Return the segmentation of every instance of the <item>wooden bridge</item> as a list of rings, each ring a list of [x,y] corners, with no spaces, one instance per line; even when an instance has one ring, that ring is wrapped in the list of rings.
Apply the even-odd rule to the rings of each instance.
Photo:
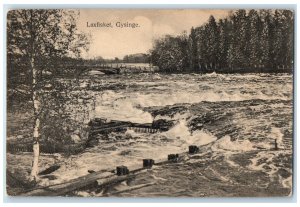
[[[91,65],[87,65],[75,66],[80,69],[78,70],[80,71],[79,75],[83,75],[86,74],[91,71],[96,71],[101,72],[107,75],[125,73],[149,73],[153,72],[158,71],[158,67],[150,65],[133,65],[121,63],[115,63],[109,64],[105,63],[103,64]]]

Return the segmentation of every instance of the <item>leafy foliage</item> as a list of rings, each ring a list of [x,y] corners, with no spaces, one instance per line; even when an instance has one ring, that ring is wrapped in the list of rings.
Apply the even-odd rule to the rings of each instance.
[[[152,60],[154,65],[158,65],[163,72],[177,72],[185,70],[185,68],[188,63],[188,40],[186,34],[183,34],[183,35],[175,37],[169,35],[161,39],[158,39],[155,41],[155,45],[151,53],[152,53]]]
[[[16,102],[16,93],[10,91],[21,91],[28,98],[18,101],[29,103],[33,112],[34,119],[39,121],[39,125],[35,120],[35,126],[39,131],[38,136],[41,141],[48,141],[52,140],[62,143],[66,143],[70,142],[70,134],[80,127],[78,127],[79,123],[71,117],[68,108],[72,105],[78,104],[78,100],[70,92],[78,83],[67,84],[67,81],[62,81],[59,77],[67,71],[60,71],[61,66],[70,62],[74,63],[75,58],[77,58],[76,63],[81,62],[80,55],[83,51],[87,50],[89,46],[89,36],[78,31],[76,25],[77,18],[80,13],[76,10],[64,10],[56,9],[52,10],[32,9],[26,10],[10,10],[7,15],[7,53],[8,65],[7,69],[8,73],[8,87],[11,103]]]

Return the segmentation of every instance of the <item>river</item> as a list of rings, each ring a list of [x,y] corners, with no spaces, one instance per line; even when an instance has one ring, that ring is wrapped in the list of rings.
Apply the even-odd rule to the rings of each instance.
[[[99,75],[87,75],[79,79],[79,86],[73,92],[86,97],[85,107],[73,107],[74,119],[82,120],[82,124],[87,124],[89,120],[97,117],[112,120],[132,121],[138,123],[151,123],[157,119],[171,120],[176,124],[169,131],[158,133],[140,133],[129,129],[124,133],[111,133],[105,140],[100,140],[98,145],[87,149],[83,153],[63,158],[59,155],[52,155],[57,162],[64,163],[61,168],[53,173],[56,179],[42,181],[43,185],[59,183],[84,175],[88,174],[87,170],[110,170],[119,165],[134,166],[141,164],[143,159],[150,158],[157,160],[166,158],[168,154],[186,152],[189,145],[205,145],[205,150],[200,155],[184,157],[184,161],[173,165],[157,166],[142,175],[138,178],[101,191],[85,190],[76,192],[76,196],[109,196],[127,187],[152,182],[150,186],[137,190],[116,194],[116,196],[189,196],[201,197],[212,196],[253,196],[290,195],[292,183],[293,91],[293,76],[288,74],[161,74],[141,73],[143,74]],[[275,138],[278,144],[279,150],[273,150]]]

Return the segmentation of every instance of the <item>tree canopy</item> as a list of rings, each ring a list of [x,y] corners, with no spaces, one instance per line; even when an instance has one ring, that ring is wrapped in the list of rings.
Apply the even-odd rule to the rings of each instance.
[[[20,74],[24,74],[27,80],[31,79],[30,70],[31,61],[33,60],[38,73],[36,77],[42,78],[44,69],[55,73],[57,68],[56,66],[57,60],[67,56],[72,57],[79,57],[81,52],[88,49],[89,45],[89,40],[88,36],[78,31],[76,25],[76,19],[79,13],[75,10],[62,10],[58,9],[52,10],[45,10],[41,9],[35,10],[30,9],[28,10],[23,9],[21,10],[12,10],[7,13],[7,45],[8,67],[8,73]],[[20,67],[20,65],[25,66],[27,67]]]
[[[209,72],[211,71],[222,72],[290,72],[293,70],[294,44],[294,16],[293,11],[287,10],[247,10],[239,9],[241,10],[231,11],[227,17],[222,19],[217,20],[212,16],[209,17],[208,22],[198,27],[192,28],[187,41],[179,35],[174,37],[168,36],[155,40],[153,50],[151,51],[153,64],[157,65],[162,71],[179,71],[184,72],[188,71]],[[183,61],[186,57],[190,61]],[[188,47],[186,47],[185,42],[187,43]]]

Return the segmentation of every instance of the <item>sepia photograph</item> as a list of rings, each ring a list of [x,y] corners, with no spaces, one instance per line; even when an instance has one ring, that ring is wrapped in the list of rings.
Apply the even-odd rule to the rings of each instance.
[[[125,9],[10,9],[6,15],[6,163],[6,192],[7,196],[28,197],[46,196],[51,197],[120,197],[124,198],[187,197],[199,198],[216,197],[288,197],[293,196],[293,154],[294,52],[294,24],[295,10],[271,7],[267,9],[233,9],[143,9],[139,8]]]

